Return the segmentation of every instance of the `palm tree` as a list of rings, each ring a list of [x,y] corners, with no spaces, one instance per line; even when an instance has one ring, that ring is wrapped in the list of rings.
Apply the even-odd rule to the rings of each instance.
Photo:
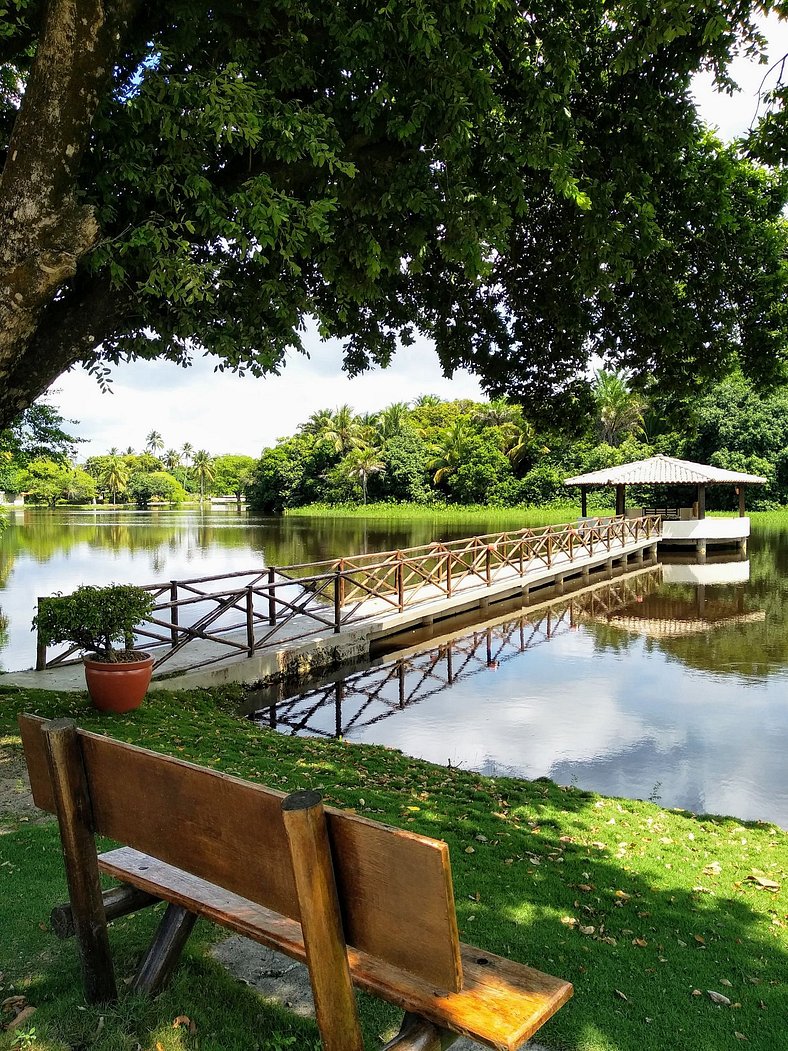
[[[596,373],[593,392],[597,413],[597,423],[602,440],[613,446],[619,445],[628,435],[644,435],[644,413],[646,409],[645,399],[639,394],[630,390],[625,373],[600,370]]]
[[[321,409],[312,414],[305,423],[301,425],[300,430],[305,434],[311,434],[317,436],[321,436],[326,429],[331,425],[332,414],[330,409]]]
[[[344,467],[349,478],[361,481],[363,497],[363,503],[367,504],[367,486],[369,477],[375,474],[384,474],[386,465],[380,458],[379,450],[369,447],[365,449],[356,450],[350,453],[344,462]]]
[[[318,437],[330,444],[336,453],[345,455],[354,449],[362,448],[365,443],[364,426],[354,415],[350,405],[345,404],[337,408],[326,420],[322,430],[318,433]]]
[[[181,461],[181,455],[176,449],[168,449],[163,458],[165,466],[171,471],[180,465]]]
[[[112,455],[108,461],[101,479],[101,482],[112,495],[112,503],[115,504],[117,495],[126,491],[129,475],[128,467],[124,460],[116,455]]]
[[[395,402],[385,408],[377,416],[377,429],[382,441],[401,435],[411,427],[409,417],[410,411],[406,402]]]
[[[146,451],[153,455],[155,455],[164,448],[164,443],[161,435],[157,430],[152,430],[147,436],[145,445]]]
[[[447,427],[440,431],[437,442],[433,449],[434,456],[428,465],[429,470],[434,471],[433,482],[437,485],[455,471],[467,460],[469,454],[472,431],[467,421],[459,416]]]
[[[212,459],[206,450],[198,450],[193,457],[193,469],[200,485],[200,497],[201,503],[204,499],[206,485],[214,480],[215,472]]]
[[[192,445],[188,442],[183,444],[181,451],[181,455],[183,460],[188,464],[191,460],[194,454],[194,449]]]
[[[108,453],[109,456],[114,457],[120,455],[120,453],[118,447],[111,447]]]
[[[474,418],[484,426],[495,426],[503,428],[521,427],[523,421],[522,410],[520,406],[509,402],[506,398],[492,399],[490,402],[479,407],[474,412]]]
[[[135,451],[133,447],[129,445],[126,449],[124,455],[131,456],[135,455]]]

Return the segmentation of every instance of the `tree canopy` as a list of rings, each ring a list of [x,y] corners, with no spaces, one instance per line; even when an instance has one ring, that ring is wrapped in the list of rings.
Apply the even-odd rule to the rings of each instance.
[[[491,392],[588,405],[588,390],[578,378],[593,352],[639,379],[655,372],[668,388],[684,390],[738,362],[760,380],[782,373],[788,332],[783,312],[786,180],[717,141],[699,125],[689,91],[692,72],[711,67],[722,81],[733,52],[759,49],[750,3],[739,0],[592,3],[543,0],[524,13],[515,0],[391,0],[387,3],[277,0],[160,0],[18,0],[4,9],[0,45],[0,423],[3,427],[67,368],[81,362],[104,381],[109,364],[135,356],[188,362],[194,352],[214,354],[218,367],[263,374],[281,369],[288,349],[300,349],[305,318],[316,318],[321,336],[344,339],[349,373],[388,359],[418,331],[434,339],[444,368],[471,367]]]

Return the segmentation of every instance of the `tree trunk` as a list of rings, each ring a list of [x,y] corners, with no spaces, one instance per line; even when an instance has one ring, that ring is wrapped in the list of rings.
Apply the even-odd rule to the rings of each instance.
[[[122,38],[140,0],[47,0],[38,47],[11,136],[6,162],[0,180],[0,391],[0,427],[9,422],[85,351],[78,337],[62,341],[59,355],[52,344],[48,358],[35,349],[40,335],[46,339],[49,308],[56,316],[68,311],[63,302],[55,303],[55,296],[76,277],[79,263],[96,243],[100,231],[91,207],[78,202],[78,175],[101,95],[107,90]],[[84,333],[91,351],[99,344],[102,334],[101,329]]]

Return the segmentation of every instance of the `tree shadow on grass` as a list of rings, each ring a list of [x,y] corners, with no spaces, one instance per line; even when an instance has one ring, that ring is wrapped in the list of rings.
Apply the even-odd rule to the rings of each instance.
[[[785,832],[771,826],[665,810],[639,801],[608,799],[551,783],[479,779],[466,813],[453,820],[435,816],[419,829],[449,841],[462,939],[573,981],[576,997],[543,1028],[539,1039],[556,1046],[664,1051],[669,1046],[691,1046],[694,1051],[713,1051],[747,1042],[747,1047],[776,1051],[785,1039],[784,1021],[788,1013],[785,980],[788,969],[785,892],[771,893],[752,880],[752,871],[785,877],[788,855]],[[483,815],[492,812],[497,818],[500,836],[491,838]],[[729,998],[730,1006],[713,1002],[709,990]],[[490,806],[482,802],[494,784]]]

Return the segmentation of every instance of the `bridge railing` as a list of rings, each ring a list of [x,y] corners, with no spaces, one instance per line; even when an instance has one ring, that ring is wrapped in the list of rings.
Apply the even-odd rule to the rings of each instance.
[[[558,568],[599,553],[620,550],[630,542],[659,536],[661,521],[657,515],[634,519],[618,517],[584,521],[577,525],[549,526],[497,533],[379,553],[371,553],[283,567],[270,567],[143,585],[155,600],[153,614],[136,628],[135,645],[153,653],[157,669],[189,645],[202,641],[214,644],[208,656],[195,651],[195,660],[186,666],[191,669],[215,663],[233,655],[248,656],[269,647],[330,632],[339,633],[343,627],[362,620],[399,613],[417,605],[522,577],[537,567]],[[38,670],[79,660],[77,646],[50,653],[39,640],[36,666]]]

